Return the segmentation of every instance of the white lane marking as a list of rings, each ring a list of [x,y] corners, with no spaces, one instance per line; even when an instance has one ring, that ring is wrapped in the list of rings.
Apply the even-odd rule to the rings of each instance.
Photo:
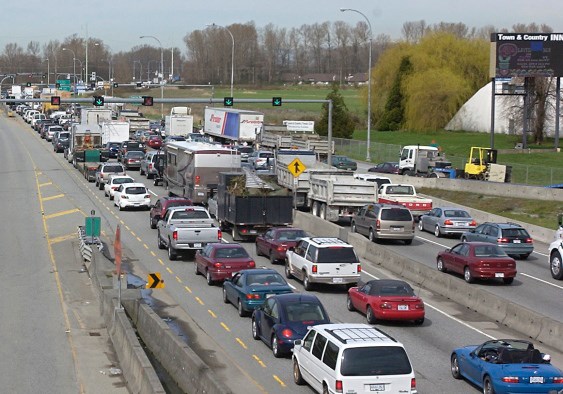
[[[425,306],[427,306],[433,309],[439,313],[464,326],[468,328],[493,340],[497,339],[496,338],[482,331],[477,328],[470,325],[440,309],[424,301]],[[366,271],[361,271],[364,273],[374,278],[375,279],[379,279],[379,278],[372,274]]]
[[[156,197],[158,197],[158,194],[149,189],[148,189],[151,194],[152,194]]]
[[[541,282],[552,286],[563,290],[563,286],[560,286],[553,283],[551,283],[542,279],[529,275],[530,274],[522,273],[520,272],[519,274],[530,278]]]

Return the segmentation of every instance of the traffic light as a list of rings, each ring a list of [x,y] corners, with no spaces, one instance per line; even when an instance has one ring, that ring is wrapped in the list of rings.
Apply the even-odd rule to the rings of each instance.
[[[104,97],[102,96],[94,96],[93,106],[104,106]]]
[[[114,82],[113,85],[114,88],[118,88],[119,86],[120,85],[116,82]]]
[[[59,106],[61,103],[61,97],[59,96],[51,96],[50,101],[51,99],[51,105],[54,106]]]
[[[275,106],[282,106],[282,97],[273,97],[272,100],[272,105]]]
[[[56,83],[55,85],[56,89],[60,89],[61,86],[60,83]]]
[[[26,85],[26,87],[31,87],[31,82],[27,82]]]
[[[91,82],[90,84],[90,88],[93,89],[95,89],[96,85],[96,83],[95,82]]]
[[[141,86],[142,88],[142,83],[141,82],[137,82],[136,85],[136,87],[140,88]]]
[[[143,100],[142,106],[153,106],[153,97],[151,96],[142,96]]]
[[[233,97],[224,97],[224,106],[227,107],[232,107],[234,103],[234,101]]]

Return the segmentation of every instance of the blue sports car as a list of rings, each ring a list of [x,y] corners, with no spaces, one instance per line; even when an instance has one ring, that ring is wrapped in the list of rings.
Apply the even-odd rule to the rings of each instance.
[[[266,300],[266,302],[255,310],[252,317],[252,337],[257,340],[260,339],[267,344],[271,346],[274,356],[279,357],[289,354],[293,348],[295,339],[303,339],[308,330],[308,327],[313,325],[330,323],[328,315],[320,300],[315,295],[298,293],[284,294],[274,296]]]
[[[478,346],[473,345],[455,349],[451,356],[451,371],[454,378],[459,379],[464,378],[483,389],[483,394],[541,393],[557,393],[563,389],[563,371],[550,364],[550,357],[534,348],[533,344],[525,340],[505,339],[488,341]]]
[[[226,303],[231,303],[236,306],[240,317],[245,316],[258,307],[263,304],[266,299],[277,294],[291,293],[292,289],[286,281],[276,270],[270,269],[245,269],[240,271],[223,283],[223,301]]]

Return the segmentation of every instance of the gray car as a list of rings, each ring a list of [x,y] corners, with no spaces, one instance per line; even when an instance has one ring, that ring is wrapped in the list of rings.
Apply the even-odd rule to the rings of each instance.
[[[163,155],[165,153],[158,151],[148,151],[144,156],[140,164],[140,175],[146,175],[148,179],[154,178],[154,177],[158,172],[155,166],[157,160],[159,155]]]
[[[533,241],[528,232],[522,227],[515,223],[499,223],[485,222],[474,229],[463,233],[461,237],[462,242],[478,241],[483,242],[487,242],[496,244],[504,250],[506,254],[513,256],[518,256],[524,260],[534,251]]]
[[[418,223],[418,230],[433,232],[436,237],[440,237],[444,235],[460,235],[465,232],[476,228],[477,224],[476,222],[467,211],[461,208],[453,207],[445,207],[441,208],[434,208],[427,214],[421,216]]]
[[[409,209],[399,205],[392,205],[376,203],[366,205],[359,210],[353,217],[351,221],[351,231],[366,235],[371,242],[382,239],[393,240],[401,240],[407,245],[411,244],[415,234],[414,233],[415,226],[413,217]]]

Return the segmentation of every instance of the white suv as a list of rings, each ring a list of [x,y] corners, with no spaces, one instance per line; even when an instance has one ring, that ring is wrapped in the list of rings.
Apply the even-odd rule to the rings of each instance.
[[[286,277],[289,279],[295,277],[302,280],[305,290],[310,291],[314,283],[355,286],[360,281],[361,265],[359,260],[353,248],[353,246],[337,238],[306,237],[300,240],[295,248],[291,248],[286,252],[285,271]]]
[[[417,393],[414,370],[403,345],[382,331],[367,324],[350,324],[345,323],[318,325],[311,327],[303,340],[296,340],[293,352],[293,375],[296,385],[302,385],[307,383],[315,390],[320,393],[362,393],[366,392],[383,393],[404,393],[413,394]]]

